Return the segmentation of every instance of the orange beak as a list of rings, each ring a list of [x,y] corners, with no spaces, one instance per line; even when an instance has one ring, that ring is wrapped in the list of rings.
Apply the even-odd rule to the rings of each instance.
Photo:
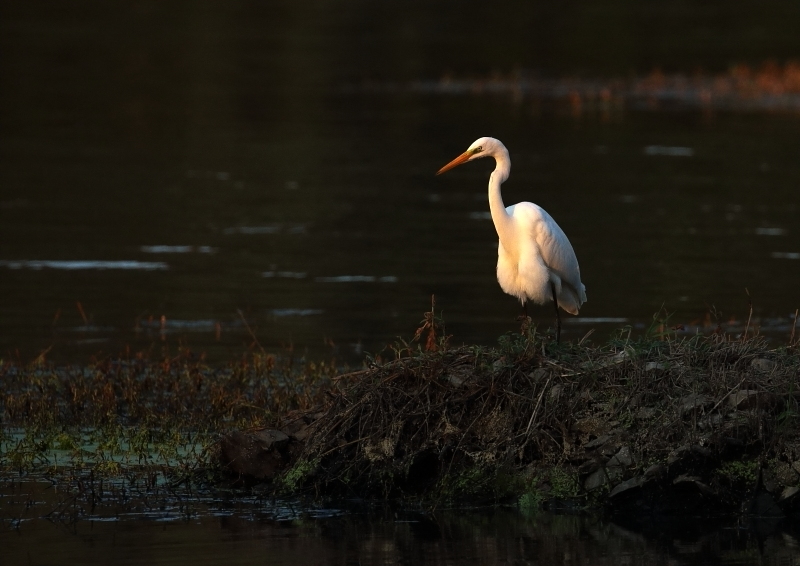
[[[440,169],[435,175],[439,175],[451,169],[468,161],[473,154],[474,153],[470,151],[468,151],[463,153],[447,164]]]

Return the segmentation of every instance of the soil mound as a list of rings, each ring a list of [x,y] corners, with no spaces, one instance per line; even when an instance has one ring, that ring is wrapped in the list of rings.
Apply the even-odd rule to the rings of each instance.
[[[676,511],[738,509],[744,501],[755,514],[781,513],[791,509],[800,480],[800,441],[797,381],[800,360],[793,349],[770,349],[762,338],[738,339],[719,334],[679,339],[671,335],[634,341],[621,338],[601,347],[579,344],[558,344],[534,332],[503,337],[499,348],[461,347],[428,352],[398,352],[398,359],[336,378],[327,404],[310,412],[288,414],[275,429],[287,439],[264,450],[280,451],[282,467],[273,466],[270,473],[251,474],[283,492],[352,497],[411,498],[432,501],[482,501],[518,498],[522,504],[606,504],[619,509],[637,508]],[[221,461],[233,472],[245,477],[245,461],[223,456]]]

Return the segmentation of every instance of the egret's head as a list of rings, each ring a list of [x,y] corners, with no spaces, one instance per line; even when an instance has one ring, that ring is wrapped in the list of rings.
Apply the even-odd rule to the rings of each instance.
[[[472,143],[466,151],[440,169],[435,175],[441,174],[461,164],[477,159],[489,156],[495,156],[497,150],[502,144],[494,138],[488,137],[482,137]]]

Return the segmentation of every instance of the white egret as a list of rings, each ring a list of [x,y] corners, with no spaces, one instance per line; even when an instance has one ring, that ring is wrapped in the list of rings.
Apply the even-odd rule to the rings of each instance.
[[[578,262],[572,246],[564,232],[547,212],[536,204],[524,201],[506,208],[503,202],[500,185],[508,179],[510,172],[510,160],[508,151],[500,140],[489,137],[482,137],[471,144],[467,150],[438,171],[438,175],[466,162],[485,157],[494,157],[496,166],[490,177],[488,188],[491,217],[499,238],[497,272],[497,279],[503,291],[518,298],[527,312],[526,301],[543,304],[550,300],[554,301],[557,319],[556,338],[560,340],[560,320],[559,307],[575,316],[586,299],[585,287],[581,281]]]

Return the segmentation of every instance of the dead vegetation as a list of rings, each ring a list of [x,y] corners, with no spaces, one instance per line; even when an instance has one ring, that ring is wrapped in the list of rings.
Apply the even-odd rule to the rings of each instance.
[[[584,503],[615,498],[620,501],[656,485],[665,498],[664,485],[705,494],[723,506],[767,483],[777,500],[783,491],[800,483],[800,440],[796,425],[800,412],[796,384],[800,361],[794,348],[771,349],[761,337],[735,338],[722,334],[677,338],[673,335],[650,335],[637,339],[619,336],[606,345],[558,344],[531,328],[525,335],[506,335],[495,350],[475,347],[445,348],[440,336],[439,345],[426,352],[396,348],[396,360],[340,377],[329,404],[298,428],[296,416],[284,421],[290,437],[300,429],[301,450],[297,449],[276,485],[295,491],[308,490],[314,493],[453,501],[526,496],[528,501],[560,500]]]
[[[108,359],[82,366],[57,366],[38,362],[28,366],[0,365],[0,407],[5,425],[15,427],[94,427],[112,424],[123,426],[150,424],[163,428],[175,427],[182,430],[210,429],[218,432],[233,427],[251,427],[267,424],[291,409],[307,409],[320,403],[334,376],[340,372],[334,364],[312,362],[264,354],[253,354],[222,367],[213,368],[186,352],[173,358],[158,361],[136,358],[126,360]]]
[[[362,370],[344,373],[335,366],[255,354],[222,368],[210,368],[188,354],[160,362],[107,360],[82,367],[0,366],[2,424],[0,463],[5,471],[53,470],[53,449],[69,454],[75,466],[90,465],[95,476],[124,474],[129,463],[152,460],[154,450],[166,454],[157,465],[184,470],[170,481],[196,481],[198,468],[217,465],[238,483],[267,482],[274,493],[370,497],[433,502],[518,500],[524,506],[556,501],[577,505],[612,502],[649,506],[701,498],[719,508],[737,507],[747,495],[766,490],[774,502],[792,504],[800,488],[800,396],[796,386],[800,363],[796,342],[777,349],[757,335],[732,336],[723,332],[681,338],[663,324],[636,338],[626,328],[602,346],[581,342],[558,344],[532,326],[501,338],[497,347],[452,346],[432,308],[411,344],[397,343],[388,359],[368,358]]]
[[[138,357],[98,361],[85,366],[56,366],[38,361],[27,366],[0,364],[0,474],[36,474],[60,479],[83,493],[82,482],[121,481],[131,489],[156,490],[165,485],[208,483],[218,479],[210,450],[223,432],[267,426],[290,410],[305,410],[320,404],[338,370],[335,365],[255,353],[223,367],[211,368],[187,351],[177,357],[156,361]]]

